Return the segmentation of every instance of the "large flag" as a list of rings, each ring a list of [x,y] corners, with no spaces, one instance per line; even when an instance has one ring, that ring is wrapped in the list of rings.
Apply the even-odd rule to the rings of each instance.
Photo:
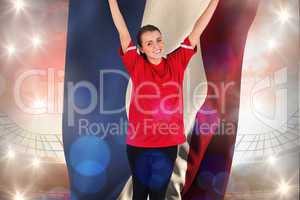
[[[117,53],[117,49],[120,45],[117,33],[112,21],[107,0],[98,0],[82,1],[70,0],[69,9],[67,46],[65,76],[63,122],[63,138],[65,155],[69,174],[71,199],[77,200],[120,199],[125,200],[130,199],[132,192],[129,167],[126,156],[126,147],[125,143],[127,118],[125,106],[129,102],[131,89],[128,75]],[[220,0],[220,3],[209,25],[201,38],[200,49],[191,61],[185,75],[184,91],[185,121],[185,132],[189,141],[181,145],[169,186],[166,199],[223,199],[228,181],[234,148],[238,118],[240,86],[243,54],[248,31],[256,13],[258,0]],[[191,30],[195,21],[201,14],[210,0],[166,0],[162,1],[148,0],[118,0],[121,9],[133,38],[141,25],[154,24],[161,29],[166,45],[166,54],[178,46],[182,40]],[[210,129],[203,129],[202,124],[217,125]],[[200,98],[194,99],[193,95],[197,88]]]

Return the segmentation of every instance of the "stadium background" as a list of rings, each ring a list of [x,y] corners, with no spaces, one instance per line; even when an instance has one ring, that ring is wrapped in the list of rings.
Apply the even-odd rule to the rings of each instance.
[[[9,200],[36,199],[65,199],[69,198],[67,172],[65,167],[61,131],[61,120],[65,58],[68,6],[68,1],[57,0],[47,1],[17,1],[1,0],[0,7],[1,38],[0,83],[0,192],[1,199]],[[299,199],[299,103],[299,3],[295,0],[286,1],[274,0],[261,2],[254,24],[249,33],[243,65],[243,73],[239,128],[236,142],[233,167],[227,194],[227,199]],[[32,68],[43,76],[33,78],[23,84],[21,88],[21,96],[25,106],[38,112],[30,115],[20,108],[20,102],[16,102],[14,93],[21,74]]]

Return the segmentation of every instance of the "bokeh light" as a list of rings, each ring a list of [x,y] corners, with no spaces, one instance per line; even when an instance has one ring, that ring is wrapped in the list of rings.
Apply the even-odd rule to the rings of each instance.
[[[45,101],[44,101],[40,99],[36,99],[33,103],[32,107],[35,108],[44,108],[46,105]]]
[[[32,46],[35,48],[41,47],[42,44],[42,40],[40,36],[39,35],[35,35],[31,38]]]
[[[267,46],[269,50],[271,50],[275,49],[278,45],[276,40],[274,39],[269,39],[267,42]]]
[[[14,45],[12,44],[10,44],[6,46],[6,51],[8,56],[12,56],[16,54],[16,49]]]
[[[32,166],[36,168],[39,168],[41,163],[40,159],[36,157],[34,157],[32,161]]]
[[[69,157],[71,165],[76,171],[78,173],[84,176],[95,176],[103,172],[107,168],[110,161],[110,153],[109,148],[105,141],[95,136],[82,136],[76,141],[72,144],[70,152],[70,157]]]
[[[290,190],[290,185],[287,183],[283,181],[281,181],[281,182],[278,186],[278,190],[277,191],[283,196],[289,195],[288,194]]]
[[[277,13],[279,21],[283,24],[288,22],[291,17],[291,16],[287,8],[281,8],[283,9],[279,9],[281,10]]]
[[[24,196],[22,196],[24,195],[19,192],[16,192],[15,196],[14,194],[14,199],[12,200],[26,200]]]
[[[23,0],[11,0],[11,2],[16,13],[18,13],[23,10],[25,9],[26,5],[25,1]]]
[[[270,158],[267,159],[267,161],[270,165],[274,165],[275,164],[277,159],[276,158],[276,157],[272,155],[268,157]]]
[[[9,148],[9,150],[7,152],[7,158],[10,159],[14,159],[16,155],[14,151],[13,150]]]

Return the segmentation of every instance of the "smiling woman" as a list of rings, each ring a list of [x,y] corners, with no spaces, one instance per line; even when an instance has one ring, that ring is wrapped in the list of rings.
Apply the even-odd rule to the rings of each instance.
[[[140,51],[144,57],[144,58],[149,60],[149,62],[155,65],[157,65],[161,62],[164,49],[164,45],[162,36],[161,32],[158,28],[153,25],[146,25],[142,27],[141,28],[138,33],[137,38],[138,43]]]

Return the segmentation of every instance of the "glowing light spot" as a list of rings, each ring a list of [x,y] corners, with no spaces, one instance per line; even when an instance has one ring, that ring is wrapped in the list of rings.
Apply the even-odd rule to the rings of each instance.
[[[38,158],[34,158],[32,162],[32,165],[37,168],[40,166],[40,160]]]
[[[40,36],[36,35],[34,36],[33,36],[31,40],[33,48],[34,47],[35,48],[40,47],[42,43],[42,38],[41,40]]]
[[[213,181],[214,177],[213,173],[212,173],[209,171],[203,171],[205,172],[200,172],[197,178],[197,184],[200,188],[205,189],[211,188],[212,186]]]
[[[46,105],[44,101],[40,99],[38,99],[34,101],[33,104],[33,108],[44,108]]]
[[[290,15],[287,9],[281,9],[279,13],[278,11],[278,18],[280,22],[284,24],[284,23],[288,22],[291,16]]]
[[[290,189],[290,187],[287,183],[282,181],[279,185],[278,187],[278,191],[281,195],[285,196],[289,193]]]
[[[79,174],[83,176],[96,176],[100,174],[105,171],[109,164],[111,157],[108,145],[107,146],[106,142],[98,137],[92,136],[85,136],[80,138],[73,143],[70,152],[70,162],[72,166],[76,171]]]
[[[278,45],[276,41],[274,39],[270,39],[267,44],[268,45],[268,49],[271,50],[275,49]]]
[[[13,150],[9,149],[7,153],[7,158],[10,159],[14,159],[15,157],[15,152]]]
[[[219,172],[214,178],[212,184],[214,188],[215,191],[220,194],[224,194],[225,192],[225,188],[223,184],[225,181],[229,179],[229,173],[224,171],[225,172]]]
[[[16,13],[18,13],[23,10],[25,9],[26,5],[24,1],[22,0],[12,0],[13,8],[15,9]]]
[[[16,193],[14,197],[14,200],[25,200],[25,198],[21,193],[17,192]]]
[[[267,160],[267,162],[271,165],[275,164],[276,160],[277,160],[276,157],[272,156],[270,156]]]
[[[81,192],[84,193],[90,193],[90,194],[98,192],[105,188],[106,187],[104,187],[107,182],[107,180],[106,173],[101,173],[95,176],[86,176],[75,172],[73,175],[73,183],[76,189]],[[75,197],[74,200],[77,199],[76,196],[72,195],[72,200],[73,200],[73,197]]]
[[[14,55],[16,53],[16,49],[14,45],[13,44],[9,44],[6,48],[7,54],[10,56]]]

